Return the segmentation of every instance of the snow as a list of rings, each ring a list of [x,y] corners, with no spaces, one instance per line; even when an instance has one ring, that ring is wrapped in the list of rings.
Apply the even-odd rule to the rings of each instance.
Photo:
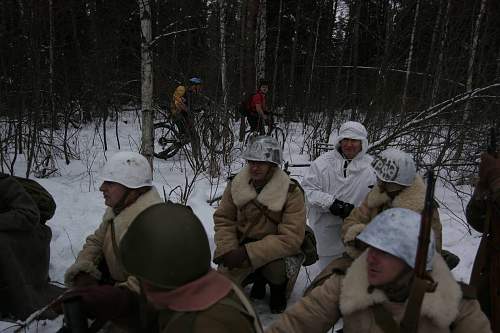
[[[118,147],[114,131],[114,123],[108,122],[108,151],[104,152],[101,136],[95,132],[93,125],[80,131],[77,140],[77,152],[81,158],[66,165],[63,158],[56,161],[57,172],[55,176],[45,179],[37,179],[54,197],[57,203],[56,215],[48,223],[52,230],[50,273],[52,280],[62,283],[65,270],[73,263],[87,236],[97,228],[105,209],[102,196],[98,188],[100,184],[99,173],[107,158],[117,151]],[[460,265],[452,271],[457,280],[468,282],[475,255],[481,236],[466,226],[463,208],[469,197],[460,198],[450,189],[438,183],[436,190],[436,198],[440,203],[440,214],[443,227],[443,246],[461,258]],[[237,172],[244,163],[237,157],[242,149],[235,149],[231,169],[221,175],[218,183],[203,175],[199,175],[194,182],[193,189],[187,202],[202,221],[210,240],[211,249],[214,249],[212,216],[215,208],[208,204],[207,200],[222,192],[225,186],[225,180],[229,172]],[[154,184],[160,193],[168,195],[174,189],[170,196],[173,201],[179,201],[193,177],[193,173],[182,153],[167,161],[154,159]],[[140,125],[135,113],[130,112],[120,115],[118,135],[122,150],[138,151],[140,140]],[[306,163],[310,160],[306,154],[300,154],[303,138],[298,124],[292,124],[284,151],[284,159],[292,163]],[[306,269],[302,269],[288,305],[298,300],[308,283],[318,272],[318,268],[314,265]],[[43,321],[35,322],[27,328],[25,332],[55,332],[61,325],[61,317],[53,321]],[[267,296],[264,300],[253,302],[264,326],[268,326],[278,316],[269,313]],[[8,322],[0,322],[0,332],[13,332],[19,326]],[[27,166],[20,155],[16,164],[16,174],[23,175]],[[306,168],[290,168],[292,176],[300,180]],[[462,191],[470,193],[470,188],[463,187]]]

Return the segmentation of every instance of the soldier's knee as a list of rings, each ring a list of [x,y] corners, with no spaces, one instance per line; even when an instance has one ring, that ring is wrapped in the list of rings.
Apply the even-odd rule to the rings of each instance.
[[[268,282],[272,284],[279,285],[285,283],[287,280],[286,267],[284,259],[279,259],[274,261],[273,261],[262,267],[261,273]]]

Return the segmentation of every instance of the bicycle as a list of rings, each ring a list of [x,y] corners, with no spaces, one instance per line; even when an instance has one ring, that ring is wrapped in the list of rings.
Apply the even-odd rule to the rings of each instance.
[[[194,117],[193,133],[190,135],[196,135],[195,141],[200,142],[198,134],[201,133],[201,142],[208,151],[217,154],[221,154],[231,150],[234,145],[234,135],[228,123],[221,121],[220,117],[214,116],[201,109],[193,112]],[[176,155],[181,148],[194,139],[188,135],[181,135],[177,125],[170,116],[166,116],[166,120],[154,124],[154,133],[155,141],[154,156],[163,159],[168,159]],[[198,124],[199,131],[195,131]]]
[[[276,122],[272,122],[270,128],[268,126],[267,135],[274,137],[280,145],[282,149],[284,149],[285,139],[285,135],[284,130],[280,128]],[[245,146],[254,138],[260,135],[259,131],[252,131],[249,127],[249,129],[245,131],[245,138],[244,142]],[[248,125],[248,121],[246,118],[245,120]]]

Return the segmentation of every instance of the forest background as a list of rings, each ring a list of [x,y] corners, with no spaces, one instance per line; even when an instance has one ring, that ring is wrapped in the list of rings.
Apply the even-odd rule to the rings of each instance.
[[[2,0],[0,5],[0,163],[2,171],[12,172],[19,153],[27,159],[26,173],[45,178],[57,171],[53,160],[63,157],[67,164],[80,158],[77,136],[82,124],[93,123],[107,150],[108,135],[106,124],[117,120],[124,107],[135,108],[142,118],[141,152],[152,160],[154,145],[153,122],[168,108],[173,90],[193,75],[203,78],[205,95],[212,115],[221,121],[233,123],[240,117],[236,111],[240,101],[253,92],[259,79],[266,78],[271,82],[268,104],[270,109],[281,116],[286,135],[287,124],[298,122],[303,123],[304,151],[314,158],[316,143],[327,141],[332,130],[347,119],[360,121],[368,128],[372,154],[391,145],[412,153],[420,167],[431,165],[446,169],[448,181],[466,181],[476,170],[478,154],[486,148],[488,129],[497,124],[500,89],[500,2],[493,0],[415,0],[403,1],[381,0],[237,0],[141,0],[137,1],[99,0]],[[221,152],[209,151],[211,166]],[[219,163],[228,164],[226,157]]]

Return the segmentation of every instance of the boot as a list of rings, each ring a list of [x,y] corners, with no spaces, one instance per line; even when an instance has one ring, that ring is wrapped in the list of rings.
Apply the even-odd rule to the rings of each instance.
[[[266,285],[267,283],[265,279],[262,275],[258,274],[257,274],[251,289],[250,296],[253,299],[259,299],[259,300],[264,298],[266,294]]]
[[[276,314],[281,313],[285,310],[287,305],[286,290],[287,286],[287,282],[284,283],[279,285],[271,284],[270,285],[270,302],[269,304],[271,313]]]

